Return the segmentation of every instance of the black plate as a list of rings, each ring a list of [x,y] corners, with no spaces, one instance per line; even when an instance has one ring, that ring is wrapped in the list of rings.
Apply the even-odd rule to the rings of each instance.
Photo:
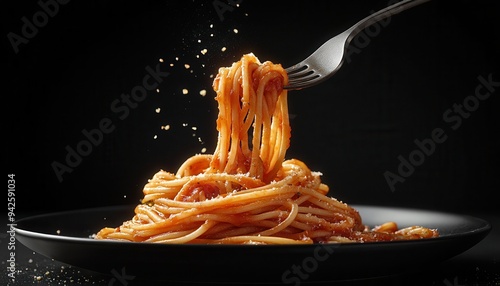
[[[485,237],[491,228],[490,223],[478,218],[432,211],[408,209],[353,205],[360,213],[365,224],[373,226],[388,221],[396,221],[400,227],[416,225],[439,229],[440,234],[438,238],[408,241],[344,244],[306,245],[172,245],[145,243],[135,243],[95,240],[89,237],[105,226],[117,226],[132,217],[134,206],[126,206],[99,208],[56,213],[25,218],[17,221],[16,238],[27,247],[50,258],[81,268],[109,274],[113,271],[122,271],[131,277],[183,282],[264,282],[292,284],[315,281],[329,281],[377,277],[413,271],[439,263],[461,253],[475,245]]]

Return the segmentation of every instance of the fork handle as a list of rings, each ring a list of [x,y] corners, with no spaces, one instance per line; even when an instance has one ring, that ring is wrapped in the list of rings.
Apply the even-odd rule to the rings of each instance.
[[[344,32],[349,34],[348,41],[349,41],[357,34],[364,29],[371,25],[408,9],[426,2],[431,0],[404,0],[399,2],[398,2],[376,12],[370,15],[359,21],[346,31]]]

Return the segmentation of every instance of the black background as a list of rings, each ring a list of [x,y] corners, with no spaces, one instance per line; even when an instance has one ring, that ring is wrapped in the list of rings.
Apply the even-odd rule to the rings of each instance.
[[[40,213],[80,208],[137,203],[142,197],[142,187],[160,168],[174,173],[183,161],[205,148],[208,154],[215,149],[217,108],[211,84],[218,68],[229,65],[251,51],[262,61],[268,60],[289,66],[303,59],[325,41],[374,11],[387,5],[388,1],[276,1],[270,2],[244,0],[238,6],[219,14],[213,4],[227,1],[73,1],[59,5],[58,11],[25,43],[19,44],[17,54],[7,36],[12,32],[22,37],[23,17],[31,21],[42,8],[36,1],[11,1],[2,5],[3,89],[4,122],[3,135],[7,174],[16,174],[16,211]],[[464,213],[481,211],[498,212],[497,202],[493,197],[499,190],[499,86],[454,130],[442,117],[446,111],[475,93],[480,76],[500,82],[498,2],[485,0],[439,1],[434,0],[394,16],[389,24],[376,31],[364,43],[360,37],[354,40],[358,48],[335,76],[319,86],[289,93],[289,108],[292,130],[291,146],[286,157],[301,159],[313,170],[323,172],[323,181],[331,187],[331,195],[347,203],[412,207]],[[384,177],[386,170],[398,174],[399,155],[407,158],[417,147],[413,141],[430,138],[434,128],[442,128],[447,136],[412,174],[392,190]],[[59,180],[52,166],[55,161],[66,165],[67,146],[75,149],[85,138],[81,131],[96,129],[103,118],[109,118],[115,128],[76,165]],[[170,73],[158,86],[159,92],[151,91],[127,116],[113,111],[110,104],[142,83],[148,67]],[[207,90],[207,96],[200,96],[199,90]]]

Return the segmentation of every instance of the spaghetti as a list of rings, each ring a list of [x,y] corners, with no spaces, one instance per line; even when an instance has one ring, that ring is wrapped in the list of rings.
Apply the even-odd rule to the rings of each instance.
[[[320,173],[311,171],[304,163],[296,159],[284,159],[289,146],[291,131],[288,118],[287,91],[283,88],[289,80],[285,71],[280,65],[267,61],[262,63],[252,54],[247,54],[229,67],[221,68],[213,83],[219,110],[217,121],[218,139],[216,148],[213,154],[194,155],[186,160],[179,168],[175,174],[161,170],[150,179],[143,189],[144,197],[141,204],[137,205],[132,219],[115,228],[105,227],[98,232],[95,239],[103,239],[158,243],[241,244],[294,244],[301,243],[387,241],[436,237],[438,231],[418,226],[401,229],[392,221],[370,229],[364,225],[358,212],[353,208],[327,195],[329,187],[321,182]]]

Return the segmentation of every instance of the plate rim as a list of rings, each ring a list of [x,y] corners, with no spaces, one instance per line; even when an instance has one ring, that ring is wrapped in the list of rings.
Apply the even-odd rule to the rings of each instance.
[[[25,217],[18,220],[21,225],[15,227],[20,242],[28,248],[54,260],[80,268],[108,275],[112,266],[127,267],[127,273],[132,273],[139,279],[188,283],[210,282],[215,283],[261,283],[281,285],[295,276],[284,276],[296,265],[302,266],[320,251],[328,258],[333,252],[336,259],[329,259],[323,262],[327,267],[317,268],[308,282],[326,282],[347,280],[370,279],[417,271],[424,267],[441,263],[468,250],[476,245],[486,237],[491,229],[491,223],[484,219],[472,216],[422,209],[351,204],[360,211],[381,211],[389,209],[396,212],[418,212],[439,216],[438,222],[449,216],[454,218],[450,227],[445,222],[442,227],[449,227],[450,235],[424,239],[380,242],[346,243],[285,244],[277,245],[187,244],[167,244],[104,240],[96,240],[91,237],[78,237],[49,233],[44,233],[23,229],[23,221],[46,219],[56,215],[60,219],[69,213],[75,215],[79,213],[101,211],[107,220],[109,214],[121,211],[120,218],[126,210],[132,212],[129,205],[109,206],[54,212]],[[202,278],[193,276],[178,265],[187,265],[207,268],[202,270]],[[236,261],[239,267],[232,267],[229,276],[222,278],[213,272]],[[173,267],[167,278],[157,269],[159,261],[163,267]],[[414,259],[399,261],[402,253],[417,255]],[[104,255],[112,255],[117,257],[95,264],[96,259],[102,259]],[[259,270],[259,275],[248,276],[248,267]],[[436,251],[435,255],[429,259],[420,254],[429,251]],[[44,231],[36,223],[26,226]],[[173,255],[174,260],[164,261],[165,255]],[[354,269],[345,260],[358,263]],[[94,214],[90,222],[94,223],[99,214]],[[82,233],[89,230],[87,225],[82,228]],[[253,281],[241,281],[243,276]],[[221,256],[214,262],[213,255]],[[379,264],[381,255],[385,262]],[[461,222],[465,222],[465,228],[461,228]],[[453,231],[456,228],[467,231]],[[267,257],[262,264],[262,256]],[[202,263],[210,263],[209,267]],[[470,223],[474,227],[467,227]],[[427,263],[421,264],[423,259]]]
[[[53,216],[61,217],[66,214],[76,214],[81,212],[114,211],[124,210],[134,205],[127,205],[117,205],[105,206],[50,212],[24,217],[12,223],[12,227],[16,233],[34,238],[41,238],[56,241],[61,241],[85,243],[101,243],[124,244],[157,245],[162,245],[166,247],[208,247],[206,246],[225,248],[240,248],[245,247],[254,248],[255,246],[268,248],[285,246],[288,247],[310,247],[311,244],[262,245],[251,245],[213,244],[161,244],[149,242],[135,242],[107,240],[98,240],[88,237],[79,237],[39,232],[18,227],[18,224],[41,218]],[[451,234],[446,234],[433,238],[428,238],[413,240],[370,242],[331,243],[331,245],[344,246],[374,245],[408,243],[413,243],[446,240],[453,239],[459,237],[475,235],[479,233],[485,233],[485,237],[491,231],[492,227],[491,223],[485,219],[475,216],[431,209],[414,208],[410,207],[369,205],[359,204],[350,204],[350,206],[357,210],[370,208],[380,211],[386,209],[399,212],[420,212],[431,213],[434,215],[456,217],[483,224],[482,226],[466,232],[462,232]],[[133,213],[133,209],[130,209],[131,213]],[[316,243],[311,246],[317,245]]]

